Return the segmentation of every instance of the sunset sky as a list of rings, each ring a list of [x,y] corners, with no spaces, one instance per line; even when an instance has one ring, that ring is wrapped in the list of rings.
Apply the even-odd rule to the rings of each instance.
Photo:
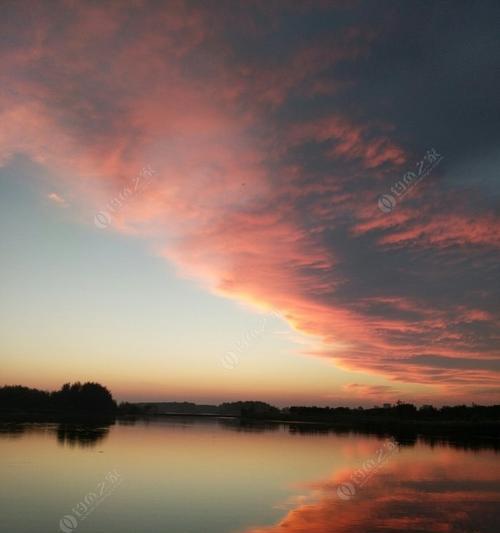
[[[498,2],[304,1],[154,1],[68,2],[2,1],[0,20],[0,383],[52,389],[67,381],[94,380],[107,385],[118,400],[187,400],[206,403],[255,398],[277,404],[372,405],[401,399],[421,403],[500,403],[500,47]]]

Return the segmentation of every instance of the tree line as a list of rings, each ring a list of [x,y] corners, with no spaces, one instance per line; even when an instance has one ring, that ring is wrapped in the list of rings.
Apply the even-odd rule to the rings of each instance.
[[[0,411],[38,412],[48,412],[52,411],[70,413],[111,414],[116,411],[117,405],[112,396],[111,392],[104,386],[98,383],[93,382],[79,383],[65,383],[59,390],[51,392],[43,390],[34,389],[19,385],[0,387]]]
[[[285,410],[291,418],[302,418],[322,420],[327,419],[371,418],[375,419],[429,421],[427,420],[460,421],[500,420],[500,405],[485,406],[473,404],[469,406],[465,405],[435,407],[431,405],[423,405],[418,407],[413,404],[399,401],[395,404],[382,407],[363,408],[333,407],[291,407]]]
[[[473,404],[469,406],[465,405],[435,407],[431,405],[417,406],[399,401],[393,405],[386,404],[382,407],[365,408],[302,406],[279,408],[264,402],[256,401],[246,401],[228,402],[215,406],[198,406],[189,402],[151,403],[123,403],[118,406],[109,390],[103,385],[93,382],[65,384],[58,390],[51,392],[26,387],[20,385],[0,387],[0,412],[44,412],[87,413],[96,415],[111,414],[151,415],[158,414],[156,407],[167,406],[169,411],[190,414],[199,414],[208,410],[211,414],[244,418],[291,421],[343,422],[356,421],[451,421],[469,422],[486,421],[500,422],[500,405],[485,406]]]
[[[431,405],[423,405],[418,407],[413,404],[399,401],[394,404],[368,408],[359,407],[353,408],[345,407],[294,406],[283,408],[279,408],[267,403],[259,401],[237,401],[223,403],[217,406],[201,406],[185,402],[126,404],[121,405],[122,409],[130,414],[167,414],[171,413],[182,414],[217,414],[223,416],[228,416],[269,420],[294,421],[340,422],[359,421],[462,421],[479,421],[483,420],[500,421],[500,405],[485,406],[473,404],[469,406],[463,405],[435,407]],[[162,413],[160,407],[169,406]]]

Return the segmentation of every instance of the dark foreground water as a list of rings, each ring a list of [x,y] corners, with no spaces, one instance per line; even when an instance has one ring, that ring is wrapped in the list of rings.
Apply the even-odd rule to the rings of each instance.
[[[85,532],[100,533],[230,533],[425,532],[496,533],[500,532],[500,453],[487,447],[472,448],[447,444],[428,444],[367,435],[325,433],[285,425],[243,426],[236,421],[188,418],[166,418],[148,422],[118,423],[106,427],[60,424],[0,424],[0,531],[7,533]]]

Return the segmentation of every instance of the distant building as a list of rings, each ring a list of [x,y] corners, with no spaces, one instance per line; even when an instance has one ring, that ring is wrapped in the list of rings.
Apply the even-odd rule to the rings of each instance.
[[[383,406],[384,409],[388,409],[392,407],[393,406],[389,403],[384,403]]]

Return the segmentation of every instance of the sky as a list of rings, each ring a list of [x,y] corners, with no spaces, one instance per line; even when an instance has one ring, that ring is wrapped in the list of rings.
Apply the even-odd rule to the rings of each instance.
[[[278,404],[371,405],[400,400],[421,403],[500,403],[500,131],[499,2],[217,1],[163,1],[68,2],[3,1],[0,34],[0,383],[55,389],[66,381],[93,380],[106,384],[119,400],[217,402],[256,398]]]

